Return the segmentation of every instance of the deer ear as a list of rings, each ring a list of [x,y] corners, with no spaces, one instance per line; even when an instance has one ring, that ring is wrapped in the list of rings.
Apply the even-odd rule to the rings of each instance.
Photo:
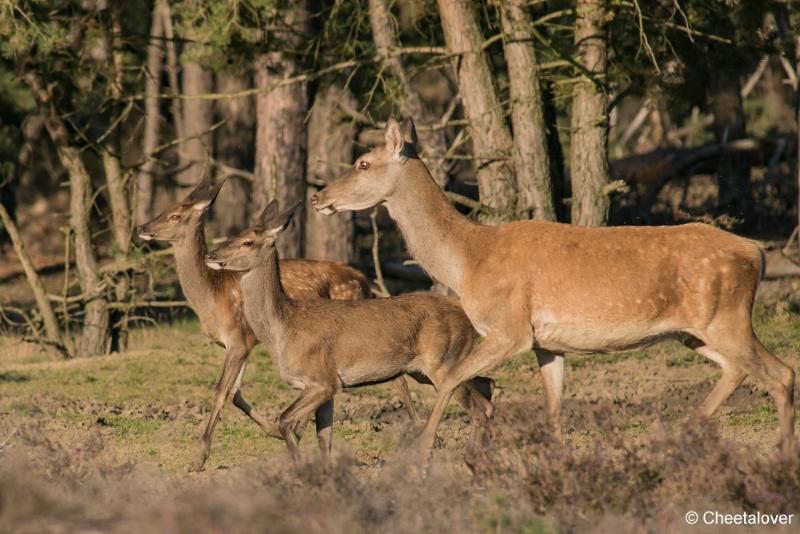
[[[184,205],[191,206],[194,210],[203,211],[207,209],[214,203],[221,188],[224,184],[226,179],[222,178],[216,184],[212,184],[209,176],[207,174],[203,179],[187,197],[184,201]]]
[[[402,122],[401,127],[402,136],[405,143],[409,144],[416,148],[417,142],[417,134],[414,122],[412,118],[408,117]]]
[[[271,218],[265,225],[266,231],[271,235],[276,236],[287,228],[290,223],[293,216],[296,212],[298,208],[302,203],[302,199],[287,209]]]
[[[403,154],[404,140],[400,125],[394,117],[390,117],[387,122],[385,129],[386,150],[392,155],[393,159],[399,160],[403,160]]]
[[[259,217],[258,224],[262,232],[266,232],[271,235],[275,236],[282,232],[288,225],[294,213],[302,201],[299,201],[283,212],[279,211],[279,205],[278,201],[274,199],[267,206]]]
[[[269,202],[260,215],[257,222],[260,227],[264,228],[268,228],[271,223],[271,221],[277,217],[279,213],[279,204],[276,198]]]

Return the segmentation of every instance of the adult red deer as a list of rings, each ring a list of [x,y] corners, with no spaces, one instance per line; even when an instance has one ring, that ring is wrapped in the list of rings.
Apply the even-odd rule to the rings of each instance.
[[[241,394],[241,384],[247,358],[258,341],[244,315],[242,292],[239,285],[241,273],[212,270],[205,265],[206,247],[203,216],[214,202],[224,180],[214,186],[206,176],[186,198],[169,206],[155,219],[138,227],[137,233],[144,241],[160,241],[170,243],[173,247],[179,281],[187,299],[200,320],[202,332],[226,349],[223,372],[216,386],[214,400],[197,458],[190,469],[199,471],[203,469],[209,455],[212,437],[223,405],[233,394],[233,404],[258,424],[267,435],[278,438],[282,437],[275,424],[253,409]],[[347,300],[370,298],[368,282],[362,273],[346,265],[330,261],[286,260],[282,262],[281,278],[288,294],[295,299],[340,299]],[[416,423],[417,417],[404,377],[400,377],[395,383],[412,418]]]
[[[755,292],[764,268],[764,254],[758,243],[700,223],[668,227],[617,227],[591,228],[539,221],[522,221],[492,226],[472,222],[453,208],[416,153],[414,123],[389,120],[385,129],[386,144],[358,158],[352,169],[312,198],[312,206],[323,213],[365,209],[383,203],[400,228],[411,254],[432,276],[456,291],[471,322],[485,338],[451,373],[442,384],[433,411],[417,442],[423,451],[431,450],[440,420],[454,387],[520,352],[533,349],[538,357],[552,431],[560,438],[564,353],[606,353],[640,348],[668,338],[676,339],[722,366],[722,377],[697,410],[697,419],[709,418],[749,374],[768,390],[777,406],[783,451],[791,452],[794,439],[794,371],[767,351],[753,332],[751,316]]]

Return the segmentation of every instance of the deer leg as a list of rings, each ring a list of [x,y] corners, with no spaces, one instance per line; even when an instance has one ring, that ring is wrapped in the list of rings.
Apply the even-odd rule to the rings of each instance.
[[[795,448],[795,439],[794,435],[795,425],[794,394],[795,373],[792,367],[785,364],[767,350],[754,334],[754,345],[758,359],[767,367],[769,374],[781,384],[776,402],[778,406],[778,415],[782,438],[782,449],[787,456],[793,455]]]
[[[495,383],[492,379],[481,377],[475,377],[462,385],[454,392],[454,399],[469,413],[473,428],[465,451],[465,461],[470,468],[474,467],[477,451],[481,448],[488,446],[491,435],[490,427],[494,412],[494,405],[490,402]]]
[[[391,382],[400,396],[404,406],[408,412],[414,426],[419,426],[421,423],[421,419],[413,402],[405,376],[401,375]]]
[[[794,452],[794,421],[795,417],[793,403],[794,371],[767,351],[748,326],[746,336],[739,342],[734,338],[727,337],[720,340],[706,340],[709,350],[704,351],[709,358],[722,356],[722,361],[728,361],[730,366],[737,367],[743,372],[749,374],[767,390],[776,404],[781,434],[781,446],[785,454],[790,455]],[[721,398],[725,392],[729,396],[732,392],[733,378],[726,381],[727,387],[719,394]],[[713,407],[714,398],[709,404]]]
[[[241,390],[241,386],[244,372],[246,365],[246,361],[242,366],[237,377],[234,388],[233,404],[238,408],[259,426],[264,431],[267,436],[278,439],[283,439],[275,423],[271,422],[258,412],[254,410],[248,402],[244,398]]]
[[[535,352],[539,366],[540,374],[542,379],[547,415],[550,428],[552,435],[558,442],[562,442],[562,432],[561,409],[563,394],[564,362],[563,354],[559,354],[537,350]]]
[[[698,340],[693,339],[684,343],[684,344],[699,354],[712,360],[721,367],[722,375],[712,390],[698,408],[693,418],[695,423],[700,423],[710,418],[719,408],[735,391],[739,387],[748,374],[730,359]]]
[[[327,459],[330,457],[332,448],[332,430],[334,411],[334,399],[331,398],[318,407],[315,412],[315,423],[317,436],[320,449],[323,459]]]
[[[300,396],[281,415],[279,421],[279,429],[286,443],[291,458],[295,461],[300,460],[299,445],[299,441],[295,433],[295,428],[299,422],[310,415],[319,407],[334,396],[335,389],[318,385],[314,385],[306,384],[306,388],[302,391]]]
[[[245,348],[237,346],[227,349],[222,375],[217,384],[211,412],[202,439],[200,452],[194,464],[190,467],[190,471],[202,471],[209,455],[210,451],[211,440],[223,406],[229,397],[246,359],[249,351]]]
[[[434,446],[437,430],[442,417],[455,389],[464,382],[484,371],[492,368],[506,359],[530,347],[532,343],[532,335],[529,331],[527,336],[521,335],[517,338],[510,338],[497,335],[489,335],[468,355],[453,366],[445,376],[443,380],[430,416],[417,442],[418,452],[427,454]]]

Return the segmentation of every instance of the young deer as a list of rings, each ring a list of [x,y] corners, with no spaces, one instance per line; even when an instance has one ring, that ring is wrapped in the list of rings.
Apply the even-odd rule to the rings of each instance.
[[[698,409],[696,419],[708,419],[750,374],[768,390],[777,406],[784,451],[791,452],[794,440],[794,371],[766,350],[752,330],[751,315],[756,289],[764,268],[764,255],[758,243],[700,223],[669,227],[618,227],[590,228],[540,221],[523,221],[491,226],[471,222],[452,207],[416,154],[413,122],[407,121],[402,127],[392,118],[385,127],[385,144],[358,158],[353,168],[312,198],[311,204],[322,213],[364,209],[384,203],[403,234],[411,254],[432,275],[459,294],[467,316],[485,339],[469,356],[460,361],[442,383],[435,406],[418,442],[422,452],[432,448],[438,423],[454,388],[480,372],[485,372],[518,352],[533,349],[538,357],[546,398],[546,405],[553,432],[560,438],[564,353],[606,353],[640,348],[673,337],[722,366],[722,377]]]
[[[199,317],[203,333],[227,350],[222,374],[217,384],[211,412],[203,436],[199,455],[191,469],[202,470],[208,457],[213,433],[223,406],[233,392],[233,403],[260,426],[267,435],[281,439],[281,435],[273,423],[251,408],[242,396],[241,386],[246,360],[257,340],[244,316],[241,290],[239,286],[240,273],[213,271],[205,265],[206,248],[203,215],[213,203],[223,183],[212,185],[207,176],[184,200],[171,205],[153,220],[138,227],[137,232],[141,239],[167,242],[172,244],[180,283],[188,302]],[[365,299],[371,296],[366,278],[358,271],[345,265],[329,261],[287,260],[282,263],[282,281],[288,294],[297,299]],[[406,407],[415,423],[419,420],[403,377],[395,383]]]
[[[458,305],[445,297],[433,294],[414,294],[371,300],[335,300],[298,301],[288,295],[282,282],[284,264],[278,262],[275,240],[288,223],[294,208],[280,213],[277,202],[273,201],[264,210],[257,225],[226,241],[206,257],[209,267],[244,273],[240,282],[244,297],[244,313],[257,336],[265,345],[275,361],[281,376],[288,384],[300,391],[300,397],[280,415],[279,429],[293,458],[298,459],[297,424],[315,412],[318,438],[324,456],[330,453],[334,395],[342,389],[384,382],[407,373],[417,380],[438,387],[472,349],[476,335],[468,319]],[[476,376],[458,391],[457,399],[469,412],[475,429],[468,450],[468,459],[477,445],[483,442],[493,411],[491,400],[494,381]]]

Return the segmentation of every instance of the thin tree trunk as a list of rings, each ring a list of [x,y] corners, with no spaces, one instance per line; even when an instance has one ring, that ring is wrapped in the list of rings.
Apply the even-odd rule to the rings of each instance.
[[[126,256],[129,252],[132,228],[128,194],[119,158],[121,152],[120,133],[118,125],[108,137],[106,149],[102,151],[101,156],[105,173],[108,193],[111,209],[112,233],[120,253]],[[112,9],[113,23],[112,37],[109,39],[114,68],[115,78],[112,88],[112,95],[116,104],[111,108],[116,112],[120,113],[119,103],[122,97],[122,86],[124,73],[123,44],[121,40],[122,30],[119,18],[119,10]]]
[[[800,249],[800,35],[796,34],[794,38],[795,56],[795,66],[798,82],[795,91],[795,112],[797,120],[797,147],[796,166],[795,170],[797,182],[798,194],[797,212],[798,224],[798,245]]]
[[[255,172],[257,179],[253,184],[252,213],[257,215],[268,201],[275,197],[285,207],[305,199],[306,130],[304,122],[308,107],[306,83],[295,83],[275,88],[271,91],[259,93],[256,99],[256,129]],[[293,76],[299,70],[295,59],[282,52],[277,51],[264,54],[256,61],[255,86],[260,89],[267,89],[282,79]],[[277,244],[282,258],[302,258],[303,244],[304,210],[300,208]],[[284,17],[283,25],[287,28],[285,46],[294,49],[301,48],[303,36],[308,34],[308,23],[305,2],[298,2]]]
[[[127,257],[130,247],[132,223],[125,184],[125,180],[118,157],[108,151],[103,151],[102,160],[105,173],[111,210],[112,233],[120,254]]]
[[[171,112],[173,120],[175,138],[180,139],[184,139],[183,114],[181,101],[177,96],[180,92],[180,88],[178,78],[178,60],[175,42],[175,38],[172,21],[172,15],[169,3],[162,0],[159,4],[159,10],[162,20],[166,53],[167,78],[170,88],[171,93],[177,97],[171,99]]]
[[[154,172],[156,165],[156,159],[150,159],[158,145],[161,122],[159,93],[161,89],[161,78],[163,59],[163,46],[162,39],[164,34],[163,17],[163,1],[159,0],[153,9],[150,33],[150,38],[147,48],[147,61],[145,77],[144,122],[142,138],[142,157],[147,158],[138,171],[136,182],[135,204],[136,210],[135,220],[140,223],[153,219],[154,177]]]
[[[488,59],[482,48],[484,40],[478,21],[475,3],[469,0],[438,0],[441,22],[447,46],[452,53],[457,55],[457,75],[465,114],[470,123],[468,130],[472,139],[477,167],[477,176],[481,202],[499,212],[503,218],[512,219],[516,211],[517,190],[512,159],[513,145],[511,134],[505,122],[504,112],[499,99]]]
[[[431,124],[436,122],[438,118],[424,103],[420,94],[413,86],[399,55],[391,55],[391,50],[399,47],[399,42],[392,14],[386,0],[369,0],[369,16],[373,39],[379,55],[391,74],[397,81],[402,89],[404,96],[400,104],[400,111],[406,117],[412,117],[418,123]],[[447,185],[449,179],[445,159],[429,159],[425,157],[440,157],[447,153],[448,146],[444,129],[422,131],[418,131],[418,145],[421,150],[421,157],[428,167],[436,182],[443,188]]]
[[[48,299],[45,289],[31,260],[14,220],[4,206],[0,203],[0,220],[9,236],[25,273],[28,283],[31,289],[44,324],[46,338],[50,341],[66,350],[61,334],[58,322]]]
[[[604,84],[607,67],[607,30],[606,26],[607,0],[577,0],[575,42],[577,48],[578,60],[593,76],[599,83],[584,76],[574,85],[571,112],[571,131],[570,166],[572,189],[572,224],[584,226],[599,226],[607,223],[610,198],[603,190],[609,181],[608,158],[607,152],[608,134],[607,93],[600,84]]]
[[[502,4],[501,17],[502,29],[506,36],[504,40],[504,52],[508,66],[514,143],[514,156],[518,194],[517,215],[522,218],[532,218],[556,221],[556,211],[554,203],[554,192],[551,177],[547,135],[536,53],[532,39],[533,18],[524,0],[505,0]]]
[[[95,355],[107,352],[109,345],[109,318],[106,299],[100,290],[101,281],[89,223],[89,217],[91,212],[92,186],[90,177],[77,149],[70,145],[68,132],[65,124],[54,108],[53,96],[48,90],[39,76],[29,72],[25,77],[34,94],[45,121],[45,126],[56,148],[61,163],[69,175],[70,187],[70,224],[74,232],[76,264],[82,291],[89,296],[84,309],[84,324],[78,352],[83,355]]]
[[[738,74],[732,66],[725,65],[727,58],[721,58],[722,65],[711,69],[709,89],[712,114],[714,118],[713,128],[716,140],[722,144],[747,137],[746,124]],[[750,155],[743,152],[735,152],[720,158],[718,173],[719,186],[718,207],[727,213],[747,219],[751,212],[752,205],[750,185]]]
[[[336,179],[352,161],[354,150],[354,141],[356,134],[356,126],[341,110],[339,103],[344,102],[350,107],[355,107],[355,99],[350,92],[335,85],[331,85],[320,89],[317,93],[308,126],[308,152],[307,171],[310,181],[320,185],[327,184]],[[305,229],[305,257],[311,259],[339,261],[345,263],[352,263],[354,229],[352,212],[342,212],[327,217],[313,210],[308,210]],[[315,192],[316,188],[308,187],[307,198]]]
[[[215,157],[217,161],[237,169],[252,169],[253,155],[252,147],[255,137],[254,99],[250,97],[217,100],[215,105],[217,118],[226,122],[215,131]],[[211,226],[216,235],[230,235],[244,229],[248,223],[247,205],[249,197],[250,184],[239,177],[228,177],[228,183],[222,188],[216,201]],[[227,71],[217,73],[217,90],[226,94],[251,88],[251,79],[249,75]]]
[[[553,190],[554,206],[557,220],[567,220],[566,211],[563,200],[567,193],[567,185],[565,175],[565,161],[564,154],[558,131],[558,117],[552,83],[545,83],[542,89],[544,120],[547,130],[547,146],[549,157],[551,182]]]
[[[178,188],[177,193],[178,198],[182,198],[190,192],[202,178],[205,172],[210,172],[206,164],[208,156],[212,149],[213,140],[209,131],[212,125],[213,101],[201,99],[187,99],[183,101],[181,122],[185,139],[179,146],[178,150],[179,158],[179,171],[177,175]],[[206,94],[213,90],[213,75],[196,62],[184,62],[182,72],[182,93],[188,96]],[[189,51],[192,45],[187,45]]]
[[[126,259],[130,250],[132,225],[129,201],[129,191],[119,158],[121,153],[120,130],[118,124],[108,137],[101,155],[111,210],[111,224],[117,253]],[[121,113],[120,105],[124,72],[123,44],[121,40],[122,30],[119,9],[112,9],[113,26],[110,41],[115,77],[111,88],[115,104],[112,108],[116,113]],[[127,322],[124,315],[117,312],[111,312],[111,342],[110,351],[115,352],[127,350]],[[129,298],[131,281],[128,273],[122,272],[114,281],[115,299],[122,302]]]

